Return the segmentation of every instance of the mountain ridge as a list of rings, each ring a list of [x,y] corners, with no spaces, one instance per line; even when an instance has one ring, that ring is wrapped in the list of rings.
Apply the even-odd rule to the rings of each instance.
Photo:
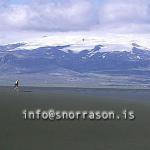
[[[17,43],[13,44],[5,45],[0,46],[0,52],[1,54],[0,59],[0,63],[1,69],[3,65],[10,65],[13,67],[27,68],[25,70],[29,69],[30,70],[34,69],[38,71],[39,69],[39,72],[45,68],[45,71],[54,68],[50,66],[54,66],[78,72],[88,72],[106,70],[123,70],[145,68],[150,67],[150,51],[146,49],[135,43],[132,43],[132,49],[131,51],[121,50],[111,51],[107,51],[105,52],[101,51],[104,46],[101,44],[97,45],[92,49],[84,49],[81,51],[77,53],[75,53],[70,49],[70,45],[55,46],[51,46],[39,47],[35,49],[28,50],[19,48],[27,44],[24,43]],[[68,47],[68,51],[66,53],[63,49]]]

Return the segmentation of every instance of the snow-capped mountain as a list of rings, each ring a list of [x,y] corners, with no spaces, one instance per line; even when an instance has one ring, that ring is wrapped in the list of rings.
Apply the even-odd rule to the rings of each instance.
[[[106,85],[116,85],[125,84],[129,85],[130,83],[138,85],[142,83],[142,84],[150,86],[150,81],[149,77],[150,71],[150,52],[148,42],[147,40],[147,44],[142,41],[127,39],[126,41],[118,39],[112,40],[108,38],[108,41],[103,39],[96,38],[78,37],[67,38],[59,41],[58,38],[54,39],[50,37],[42,37],[37,40],[34,39],[26,41],[26,40],[19,42],[15,42],[11,44],[0,45],[0,82],[2,85],[4,81],[8,80],[10,82],[19,78],[24,81],[28,85],[36,85],[36,83],[43,85],[47,84],[49,87],[49,82],[51,86],[51,84],[58,85],[62,84],[62,86],[68,83],[68,87],[69,86],[75,85],[80,86],[81,83],[85,86],[91,85],[94,86],[99,87],[99,83]],[[9,86],[12,83],[8,83]]]
[[[103,47],[101,47],[101,52],[116,51],[131,51],[133,46],[139,47],[139,48],[147,50],[150,48],[150,42],[149,37],[145,37],[145,35],[143,38],[138,36],[138,38],[136,37],[137,38],[130,36],[125,36],[117,35],[119,36],[113,35],[105,36],[99,37],[101,36],[82,35],[71,35],[73,36],[67,35],[54,35],[48,36],[44,35],[46,36],[41,36],[29,38],[22,41],[23,40],[14,40],[16,41],[12,43],[21,43],[23,44],[11,50],[21,50],[23,49],[28,50],[32,50],[36,49],[40,47],[57,46],[64,46],[69,45],[69,49],[68,47],[64,47],[62,50],[66,52],[71,50],[72,51],[75,53],[76,53],[80,52],[84,50],[88,50],[95,49],[93,48],[97,45],[103,45]],[[131,45],[134,44],[135,42],[135,45]],[[135,39],[135,40],[132,39],[136,38]],[[5,44],[6,45],[9,43]]]
[[[121,44],[115,43],[108,43],[100,41],[96,39],[84,39],[84,38],[72,43],[64,43],[55,45],[50,42],[49,45],[43,45],[39,41],[39,46],[37,42],[31,43],[21,43],[9,44],[0,46],[0,66],[1,71],[17,71],[18,73],[27,72],[38,72],[42,71],[47,72],[55,68],[62,68],[72,70],[78,72],[98,72],[106,70],[122,70],[137,69],[146,68],[150,67],[150,52],[148,48],[140,46],[136,43]]]

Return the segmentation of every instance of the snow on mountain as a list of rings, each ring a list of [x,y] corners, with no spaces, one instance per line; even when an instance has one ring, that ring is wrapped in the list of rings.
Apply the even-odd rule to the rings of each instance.
[[[4,43],[0,44],[0,76],[6,76],[10,75],[12,77],[20,76],[23,80],[28,78],[32,75],[32,82],[36,78],[42,81],[46,74],[48,80],[51,78],[53,73],[55,74],[53,79],[49,82],[56,81],[60,81],[57,74],[61,74],[60,76],[62,82],[63,80],[65,84],[67,80],[71,81],[76,79],[76,75],[78,75],[78,79],[84,80],[85,82],[90,79],[92,74],[103,75],[107,74],[113,78],[115,74],[115,76],[138,76],[143,78],[142,82],[139,78],[139,80],[144,84],[150,81],[149,77],[150,71],[150,36],[148,35],[110,35],[83,35],[72,34],[72,35],[65,34],[53,35],[44,34],[23,38],[17,38],[12,42],[6,40]],[[92,77],[92,81],[96,80],[95,76]],[[116,81],[119,84],[118,79],[118,77]],[[135,82],[136,78],[133,82]]]
[[[53,33],[54,34],[50,34],[46,33],[48,34],[32,35],[30,37],[22,39],[19,38],[18,40],[17,38],[12,42],[15,43],[26,43],[12,50],[31,50],[36,49],[40,47],[55,46],[64,46],[68,45],[68,46],[61,49],[62,51],[67,52],[71,50],[72,51],[75,53],[81,52],[81,51],[85,50],[89,50],[93,49],[96,45],[102,45],[100,52],[121,51],[132,51],[133,46],[134,47],[137,47],[142,49],[149,50],[150,48],[150,35],[125,35],[103,34],[105,35],[99,34],[92,35],[94,34],[77,34],[61,33],[57,34]]]
[[[13,67],[18,67],[22,70],[23,67],[27,71],[40,71],[44,69],[45,71],[53,69],[58,67],[80,72],[85,71],[92,71],[124,69],[134,69],[150,67],[150,38],[148,38],[148,35],[141,36],[125,35],[104,35],[102,36],[78,34],[52,34],[50,35],[39,35],[35,37],[33,35],[29,38],[23,39],[19,39],[21,40],[16,39],[13,44],[9,43],[5,45],[0,45],[0,64],[1,68],[4,68],[8,70]]]

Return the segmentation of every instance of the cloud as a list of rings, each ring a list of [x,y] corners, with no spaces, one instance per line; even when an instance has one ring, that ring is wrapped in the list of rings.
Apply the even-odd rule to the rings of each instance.
[[[46,1],[40,0],[32,0],[32,2],[21,4],[13,4],[9,3],[9,0],[1,0],[0,3],[1,8],[0,13],[0,18],[1,22],[0,26],[0,30],[25,30],[48,31],[66,31],[89,30],[103,30],[113,32],[117,31],[120,32],[150,32],[150,19],[149,15],[150,11],[150,4],[149,0],[106,0],[102,2],[95,0],[92,1],[90,0],[44,0]]]
[[[99,14],[100,26],[103,27],[103,26],[111,30],[124,31],[136,32],[145,31],[149,31],[150,27],[149,28],[150,22],[149,14],[150,8],[150,2],[147,0],[125,0],[127,1],[119,0],[106,0],[106,2],[101,8],[99,12]]]
[[[116,22],[131,23],[140,23],[142,22],[149,21],[148,13],[149,9],[148,1],[143,0],[145,1],[139,0],[141,1],[135,0],[125,0],[127,1],[116,0],[115,3],[111,0],[110,0],[105,4],[104,4],[101,11],[100,10],[100,15],[102,23],[107,23],[105,22],[112,23]]]
[[[55,0],[42,2],[39,0],[37,1],[33,1],[32,3],[24,5],[10,5],[2,11],[0,17],[2,21],[1,27],[10,28],[14,29],[15,28],[22,29],[27,30],[25,29],[32,30],[65,30],[83,30],[88,29],[95,24],[96,24],[96,20],[95,18],[96,12],[91,9],[94,9],[93,6],[90,1],[86,0],[75,1],[69,0],[71,1],[59,1],[59,2]]]

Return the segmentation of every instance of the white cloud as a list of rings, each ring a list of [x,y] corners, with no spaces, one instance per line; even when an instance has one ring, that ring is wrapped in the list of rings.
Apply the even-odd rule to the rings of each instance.
[[[29,5],[11,5],[6,8],[2,11],[0,16],[2,24],[1,23],[1,28],[5,27],[6,29],[10,28],[11,29],[17,28],[21,29],[42,30],[78,30],[89,29],[95,23],[95,11],[92,11],[92,7],[93,7],[90,1],[81,0],[79,1],[72,1],[58,2],[54,0],[50,2],[38,3],[40,2],[35,2]]]
[[[32,2],[27,4],[22,4],[16,5],[8,3],[9,0],[1,0],[0,3],[1,8],[0,13],[0,18],[1,22],[0,26],[0,30],[25,30],[48,31],[65,31],[88,30],[103,30],[113,32],[115,31],[120,32],[150,32],[150,19],[149,15],[150,9],[150,4],[149,0],[106,0],[101,3],[93,3],[99,0],[59,0],[61,1],[55,0],[32,0]]]
[[[106,3],[104,4],[100,12],[100,19],[102,23],[108,22],[111,23],[117,22],[130,23],[134,23],[132,22],[139,23],[137,22],[141,23],[141,21],[145,21],[149,20],[148,14],[149,4],[148,6],[148,1],[136,0],[128,0],[124,1],[122,0],[116,0],[114,3],[114,0],[110,0]]]
[[[150,27],[149,28],[150,22],[149,14],[150,6],[150,2],[147,0],[125,0],[127,1],[121,0],[106,0],[106,1],[99,11],[99,14],[100,26],[103,27],[107,28],[111,30],[120,31],[127,31],[131,32],[133,31],[138,32],[142,32],[149,31]]]

